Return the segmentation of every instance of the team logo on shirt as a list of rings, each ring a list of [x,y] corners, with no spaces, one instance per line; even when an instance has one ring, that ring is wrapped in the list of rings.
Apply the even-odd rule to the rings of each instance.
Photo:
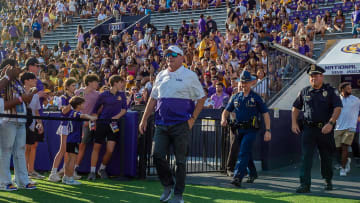
[[[355,43],[357,44],[352,44],[345,46],[340,50],[345,53],[359,54],[360,56],[360,43]]]
[[[122,100],[121,96],[118,96],[117,100],[120,101]]]

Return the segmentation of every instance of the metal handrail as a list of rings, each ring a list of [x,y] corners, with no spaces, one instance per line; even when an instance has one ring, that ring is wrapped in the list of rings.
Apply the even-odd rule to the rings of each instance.
[[[120,32],[119,35],[121,36],[131,28],[135,26],[136,24],[136,23],[140,22],[147,17],[151,15],[149,14],[147,15],[146,15],[138,20],[136,21],[132,24]]]

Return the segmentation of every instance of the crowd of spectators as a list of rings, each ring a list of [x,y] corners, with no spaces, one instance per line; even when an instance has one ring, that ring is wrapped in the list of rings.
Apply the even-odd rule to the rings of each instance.
[[[161,1],[157,3],[153,1],[143,2],[137,7],[135,1],[68,1],[11,1],[0,11],[3,16],[1,23],[2,29],[0,49],[0,61],[5,58],[12,58],[17,60],[20,65],[25,65],[25,60],[31,56],[36,57],[42,65],[40,77],[49,91],[48,98],[43,105],[57,105],[56,97],[62,95],[64,79],[71,77],[77,78],[79,88],[83,85],[81,80],[86,74],[95,73],[100,76],[102,90],[108,83],[107,79],[112,75],[118,74],[127,80],[126,90],[128,94],[129,106],[145,103],[157,73],[166,68],[166,62],[162,52],[170,45],[177,45],[183,49],[185,57],[185,65],[198,74],[201,81],[208,93],[209,98],[213,98],[208,107],[219,108],[219,97],[228,99],[236,88],[236,79],[240,74],[242,70],[247,70],[259,78],[259,82],[267,75],[272,81],[260,86],[271,89],[281,89],[281,82],[276,82],[283,77],[285,67],[287,62],[285,57],[278,56],[282,62],[276,66],[272,65],[268,66],[268,53],[266,48],[268,43],[277,43],[309,57],[313,57],[314,39],[318,35],[323,39],[325,32],[344,31],[345,19],[341,9],[333,15],[330,11],[321,12],[312,19],[310,14],[316,10],[317,6],[311,1],[298,1],[297,3],[288,1],[274,1],[270,4],[263,3],[256,8],[256,1],[237,0],[233,2],[226,2],[227,8],[226,33],[222,33],[217,29],[218,25],[210,16],[200,15],[198,21],[191,19],[183,21],[181,26],[177,31],[167,25],[164,30],[158,31],[153,25],[149,24],[142,26],[138,23],[131,34],[126,32],[120,36],[115,30],[110,36],[108,41],[99,39],[95,33],[91,34],[89,38],[84,39],[84,31],[80,25],[77,32],[78,43],[77,47],[70,47],[68,43],[60,43],[51,49],[46,46],[40,44],[41,34],[50,30],[58,23],[66,22],[73,16],[89,17],[97,14],[99,22],[112,15],[137,14],[142,14],[143,9],[150,8],[151,12],[162,11],[162,7],[172,5],[171,1]],[[181,2],[173,1],[177,3],[179,8],[192,8],[197,5],[196,1],[189,2],[185,1]],[[310,9],[308,17],[294,16],[294,12],[305,10],[303,8]],[[222,1],[213,1],[205,5],[205,1],[199,1],[199,8],[205,8],[210,5],[216,4],[220,5]],[[265,91],[261,90],[262,96],[266,97]],[[30,39],[34,39],[34,43],[30,43]]]

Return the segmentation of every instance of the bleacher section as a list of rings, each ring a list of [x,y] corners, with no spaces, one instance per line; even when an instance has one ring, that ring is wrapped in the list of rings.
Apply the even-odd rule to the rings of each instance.
[[[65,43],[65,41],[68,41],[70,46],[73,48],[75,48],[77,44],[77,39],[75,36],[77,33],[77,26],[81,24],[85,33],[96,25],[96,20],[98,20],[94,17],[93,17],[89,19],[81,19],[78,17],[74,17],[71,24],[65,24],[58,27],[53,31],[48,33],[44,36],[43,37],[41,41],[42,44],[46,44],[49,48],[52,48],[60,42]]]

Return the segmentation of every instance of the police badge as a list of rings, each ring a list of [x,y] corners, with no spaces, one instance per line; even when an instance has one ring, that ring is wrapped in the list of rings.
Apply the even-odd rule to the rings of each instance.
[[[323,91],[323,96],[326,97],[328,93],[326,92],[328,91]]]

